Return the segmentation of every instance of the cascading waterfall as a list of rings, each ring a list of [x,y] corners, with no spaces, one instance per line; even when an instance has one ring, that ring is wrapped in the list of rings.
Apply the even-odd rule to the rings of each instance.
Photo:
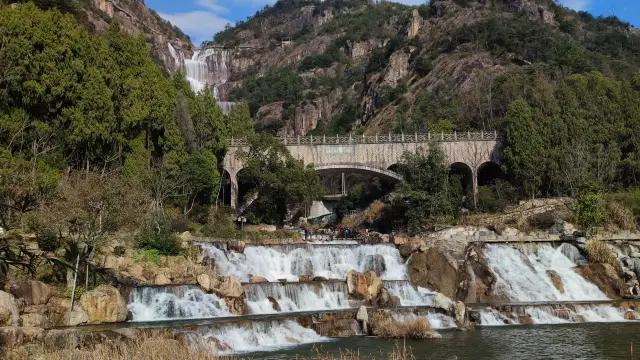
[[[392,296],[397,296],[400,300],[401,306],[433,306],[433,298],[437,293],[421,287],[415,287],[408,281],[384,281],[384,286]]]
[[[207,294],[203,292],[198,288],[186,286],[181,286],[177,287],[147,287],[137,288],[133,290],[129,297],[128,311],[131,311],[133,317],[132,321],[142,322],[149,321],[159,321],[177,319],[191,319],[233,316],[228,310],[224,301],[213,294]]]
[[[211,84],[213,87],[213,96],[220,101],[220,95],[218,89],[219,86],[226,83],[229,79],[230,75],[228,64],[230,61],[230,51],[225,49],[215,48],[207,48],[207,49],[195,51],[191,59],[184,59],[185,77],[189,82],[194,92],[199,92]],[[224,113],[229,113],[234,103],[222,102],[219,104]],[[212,64],[211,68],[208,64]]]
[[[314,311],[345,309],[350,307],[348,299],[346,284],[341,282],[327,282],[329,283],[309,284],[305,283],[289,284],[268,283],[248,284],[244,286],[247,304],[251,313],[256,314],[277,313],[271,299],[277,302],[281,312]]]
[[[330,339],[318,335],[315,331],[305,328],[293,321],[273,322],[256,322],[247,325],[235,324],[222,325],[215,328],[203,328],[197,333],[188,333],[187,336],[193,345],[220,355],[244,353],[259,351],[265,351],[294,346],[307,343],[314,343],[327,341]]]
[[[559,324],[570,323],[593,322],[621,322],[626,321],[625,316],[626,311],[624,309],[615,307],[608,305],[574,305],[568,308],[555,309],[551,306],[526,306],[519,310],[521,314],[531,318],[531,321],[535,324]],[[479,311],[480,317],[479,325],[484,326],[500,326],[514,324],[520,324],[519,316],[512,314],[504,314],[492,308],[487,308]],[[640,315],[634,312],[634,317]],[[563,315],[559,316],[561,312]]]
[[[200,244],[208,256],[215,259],[217,268],[225,275],[234,275],[242,281],[248,281],[251,275],[261,276],[271,281],[282,279],[289,281],[298,281],[300,275],[311,275],[323,277],[329,279],[345,279],[349,270],[366,271],[375,271],[385,280],[407,280],[407,270],[396,247],[383,245],[341,246],[337,245],[267,246],[246,246],[243,254],[237,253],[226,253],[215,247],[205,244]]]
[[[504,295],[512,301],[517,302],[566,301],[587,301],[608,300],[607,296],[594,285],[575,273],[572,268],[576,266],[564,253],[561,249],[555,249],[550,245],[539,245],[529,256],[509,246],[499,245],[488,245],[485,250],[485,255],[488,262],[497,275],[496,284],[496,291]],[[564,287],[564,293],[560,292],[554,285],[548,273],[553,272],[559,275]]]
[[[400,322],[404,322],[417,319],[426,319],[434,330],[456,328],[457,326],[454,318],[448,315],[444,314],[431,312],[425,315],[420,314],[392,312],[392,316],[396,321]]]

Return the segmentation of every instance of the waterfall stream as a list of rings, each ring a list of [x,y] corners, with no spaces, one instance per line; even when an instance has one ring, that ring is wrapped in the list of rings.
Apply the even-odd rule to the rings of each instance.
[[[132,315],[132,321],[140,322],[151,321],[160,321],[178,319],[193,319],[219,317],[232,315],[227,309],[225,302],[214,294],[207,294],[203,292],[198,288],[186,286],[181,286],[177,287],[147,287],[137,288],[132,291],[129,297],[128,309]]]
[[[528,256],[521,252],[509,246],[499,245],[488,245],[485,250],[485,256],[489,264],[497,275],[496,284],[496,291],[515,302],[568,301],[587,301],[608,300],[607,296],[593,284],[587,281],[571,269],[576,266],[565,254],[561,249],[555,249],[550,245],[538,245]],[[550,277],[550,271],[560,276],[564,290],[564,294],[555,287]]]
[[[345,309],[350,307],[348,299],[346,283],[340,282],[315,283],[314,284],[306,283],[283,284],[273,283],[248,284],[244,285],[247,303],[251,314],[264,314],[277,312],[272,301],[276,302],[280,312],[315,311]]]
[[[421,287],[415,287],[408,281],[384,281],[384,286],[392,296],[397,296],[400,300],[401,306],[433,306],[433,297],[437,293]]]
[[[342,246],[336,245],[312,245],[248,246],[244,249],[244,253],[224,252],[213,246],[205,244],[201,244],[207,255],[215,260],[218,268],[224,275],[234,275],[242,281],[248,281],[252,275],[262,276],[270,281],[277,281],[282,278],[291,281],[297,281],[301,275],[310,275],[322,277],[329,279],[345,280],[349,270],[366,271],[376,271],[384,280],[403,280],[407,278],[406,267],[397,249],[393,246],[381,245]]]
[[[293,321],[273,322],[257,322],[247,325],[232,324],[224,325],[214,328],[201,328],[198,333],[189,333],[187,336],[194,345],[208,349],[212,352],[219,355],[244,353],[256,351],[267,351],[309,343],[316,343],[330,340],[319,335],[315,331],[305,328]]]

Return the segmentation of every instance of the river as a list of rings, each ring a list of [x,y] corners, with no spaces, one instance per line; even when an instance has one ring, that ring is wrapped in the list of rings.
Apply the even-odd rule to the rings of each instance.
[[[630,348],[632,342],[636,348],[640,345],[640,323],[583,323],[585,324],[484,327],[467,332],[449,330],[440,332],[444,338],[436,341],[426,341],[406,340],[406,346],[411,349],[416,359],[443,360],[485,360],[576,359],[590,360],[615,359],[632,359]],[[371,337],[353,337],[344,339],[338,339],[316,345],[324,352],[339,355],[348,349],[359,351],[361,359],[386,359],[388,354],[398,344],[402,347],[402,341],[387,340]],[[241,355],[256,359],[275,359],[310,358],[315,354],[314,345],[306,345],[270,352],[258,352]],[[635,355],[640,359],[640,350],[636,350]]]

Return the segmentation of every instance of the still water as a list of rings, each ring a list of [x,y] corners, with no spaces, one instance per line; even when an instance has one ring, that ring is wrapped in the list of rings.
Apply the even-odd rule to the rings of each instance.
[[[640,323],[612,323],[602,324],[592,323],[590,324],[484,327],[469,332],[451,331],[441,331],[443,339],[435,341],[424,341],[406,340],[406,346],[411,349],[417,360],[491,360],[570,359],[598,360],[603,359],[640,359]],[[348,349],[359,351],[360,359],[372,359],[387,360],[387,354],[397,346],[402,346],[402,341],[386,340],[370,337],[355,337],[335,340],[315,345],[325,353],[339,355]],[[293,348],[283,349],[272,352],[261,352],[241,355],[254,359],[270,359],[313,358],[316,350],[312,344]],[[633,357],[630,350],[632,342],[634,349]]]

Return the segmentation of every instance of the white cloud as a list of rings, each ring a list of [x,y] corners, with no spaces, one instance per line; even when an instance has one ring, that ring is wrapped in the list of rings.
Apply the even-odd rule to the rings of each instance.
[[[232,22],[211,12],[205,11],[195,11],[191,12],[174,14],[160,14],[161,17],[177,26],[192,38],[193,43],[197,46],[203,41],[213,39],[214,34],[224,29],[225,25]]]
[[[594,0],[560,0],[560,3],[565,6],[572,9],[579,11],[583,11],[588,9],[591,5],[593,1]]]
[[[200,6],[208,9],[214,12],[215,13],[227,13],[229,10],[225,7],[219,4],[217,0],[196,0],[195,3]]]

